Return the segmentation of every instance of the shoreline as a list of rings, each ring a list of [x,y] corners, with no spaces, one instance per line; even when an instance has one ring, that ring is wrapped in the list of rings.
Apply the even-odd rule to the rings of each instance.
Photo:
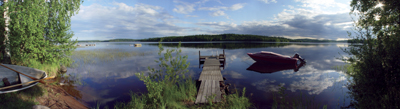
[[[49,85],[39,84],[39,87],[43,88],[43,89],[48,91],[48,94],[36,98],[36,99],[34,100],[39,102],[39,105],[42,105],[51,108],[62,108],[81,109],[89,109],[88,105],[78,100],[67,92],[61,87],[56,85]]]

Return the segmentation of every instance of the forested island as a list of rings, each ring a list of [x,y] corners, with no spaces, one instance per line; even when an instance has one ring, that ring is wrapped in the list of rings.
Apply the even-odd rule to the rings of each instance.
[[[81,40],[77,42],[132,42],[136,41],[145,42],[157,42],[161,40],[162,38],[162,42],[177,42],[182,41],[180,42],[200,41],[254,41],[275,42],[347,42],[347,40],[340,41],[332,40],[328,40],[308,39],[291,39],[282,37],[264,36],[260,35],[242,34],[222,34],[214,35],[200,34],[202,35],[198,35],[178,36],[173,36],[161,37],[142,39],[116,39],[106,40],[100,41],[102,40]]]

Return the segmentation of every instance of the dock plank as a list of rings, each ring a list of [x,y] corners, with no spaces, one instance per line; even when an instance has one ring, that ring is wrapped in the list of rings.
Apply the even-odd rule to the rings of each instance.
[[[215,59],[206,59],[203,66],[217,66],[215,65],[220,66],[220,64],[219,60]]]
[[[203,95],[205,84],[205,82],[201,82],[201,84],[198,92],[197,97],[195,102],[196,104],[201,102],[204,97]]]
[[[216,91],[215,88],[216,84],[214,83],[217,81],[213,80],[212,81],[212,87],[210,87],[212,93],[211,96],[213,96],[215,94],[216,95]],[[211,100],[213,100],[213,102],[217,101],[215,100],[216,96]]]
[[[212,91],[211,93],[211,89],[212,85],[210,80],[206,80],[206,85],[208,86],[204,89],[208,89],[206,91],[206,96],[205,97],[206,99],[204,101],[206,104],[208,101],[209,96],[210,98]]]
[[[219,81],[215,80],[205,80],[201,82],[200,88],[195,102],[196,104],[199,103],[208,103],[208,102],[207,98],[212,97],[215,93],[215,97],[211,99],[214,101],[212,102],[220,102],[221,100],[221,93],[219,89]]]
[[[212,96],[215,95],[215,97],[211,99],[214,102],[220,102],[221,100],[221,93],[220,88],[219,81],[223,81],[223,77],[222,76],[220,67],[221,65],[219,58],[221,58],[220,56],[210,57],[211,56],[206,57],[201,56],[199,57],[204,59],[203,71],[202,69],[202,71],[199,78],[199,82],[200,80],[201,82],[199,90],[195,103],[208,103],[208,102],[207,98]],[[226,57],[221,57],[224,58]]]
[[[203,80],[216,80],[223,81],[223,78],[221,72],[220,74],[220,70],[216,71],[205,71],[201,72],[199,79],[200,81]]]
[[[203,69],[203,71],[212,70],[220,70],[220,67],[218,66],[204,66]]]

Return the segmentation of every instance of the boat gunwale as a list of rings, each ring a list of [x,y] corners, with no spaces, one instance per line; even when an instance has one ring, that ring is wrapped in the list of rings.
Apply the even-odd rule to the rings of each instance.
[[[33,82],[35,83],[32,83],[22,87],[23,88],[19,88],[10,90],[4,89],[6,90],[0,90],[0,94],[11,93],[11,92],[15,92],[27,89],[28,88],[35,86],[35,85],[39,83],[37,82]],[[40,78],[38,79],[43,79],[47,77],[48,76],[46,72],[44,70],[43,72],[44,76],[43,76]],[[32,69],[38,70],[40,69],[32,68],[24,66],[15,65],[15,66],[24,67]],[[11,65],[9,64],[2,64],[5,65]],[[24,76],[20,74],[18,74],[21,76]],[[29,79],[33,81],[33,80],[29,78]],[[23,84],[25,83],[21,83],[19,84]],[[42,71],[41,69],[40,71]]]

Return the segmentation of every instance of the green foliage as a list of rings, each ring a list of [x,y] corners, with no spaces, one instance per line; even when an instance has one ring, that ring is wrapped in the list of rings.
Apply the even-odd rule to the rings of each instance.
[[[352,56],[348,59],[345,59],[352,64],[352,68],[351,72],[346,72],[353,78],[349,87],[351,97],[355,100],[357,100],[350,105],[356,108],[400,108],[400,93],[397,91],[400,90],[400,80],[399,82],[400,75],[400,31],[400,13],[399,9],[400,1],[396,0],[387,0],[383,1],[369,0],[352,0],[351,5],[353,14],[358,15],[358,20],[355,24],[355,35],[348,34],[363,43],[359,46],[351,46],[347,49],[343,50]],[[383,3],[382,7],[376,7],[379,3]]]
[[[234,94],[227,95],[225,96],[224,94],[225,101],[224,101],[219,105],[222,105],[217,107],[226,107],[228,109],[246,109],[251,107],[252,105],[247,97],[245,97],[246,88],[243,88],[241,96],[240,96],[238,92]]]
[[[5,8],[8,7],[8,14],[10,18],[9,27],[10,30],[9,35],[9,42],[12,64],[28,66],[29,67],[36,67],[38,63],[51,66],[55,64],[57,65],[62,64],[68,66],[73,62],[68,56],[75,49],[74,45],[76,41],[71,40],[73,34],[70,30],[71,17],[78,12],[81,0],[51,0],[47,1],[43,0],[12,0],[4,4],[0,9],[0,13],[4,13]],[[2,16],[0,19],[0,28],[4,28],[5,20]],[[1,40],[5,39],[4,38],[5,29],[1,29]],[[1,46],[7,46],[2,44]]]

